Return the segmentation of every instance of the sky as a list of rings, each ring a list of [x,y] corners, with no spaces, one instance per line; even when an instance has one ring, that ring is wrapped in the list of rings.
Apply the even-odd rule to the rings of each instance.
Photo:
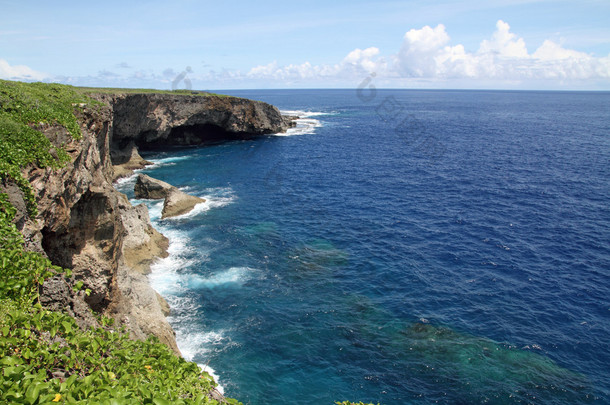
[[[204,1],[186,0],[160,1],[56,1],[0,0],[0,79],[54,82],[83,86],[171,89],[190,88],[199,90],[301,88],[354,88],[373,82],[381,88],[573,90],[610,90],[610,0],[438,0],[403,1],[323,0]]]

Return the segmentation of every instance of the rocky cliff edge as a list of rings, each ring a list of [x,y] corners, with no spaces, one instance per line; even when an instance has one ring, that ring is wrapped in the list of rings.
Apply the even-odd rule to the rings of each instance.
[[[165,319],[168,312],[167,303],[149,286],[146,274],[155,258],[167,256],[168,239],[152,228],[145,205],[132,206],[125,196],[114,189],[112,183],[118,171],[123,175],[148,163],[139,157],[136,148],[154,148],[172,145],[200,145],[225,139],[239,139],[285,131],[291,124],[275,107],[263,103],[229,97],[181,96],[166,94],[93,94],[94,98],[102,103],[92,103],[79,109],[78,116],[83,134],[81,140],[74,140],[61,126],[43,124],[38,128],[56,145],[64,145],[72,161],[60,170],[43,169],[32,167],[25,173],[35,191],[39,213],[37,218],[29,219],[22,208],[19,227],[25,237],[27,248],[46,254],[53,263],[73,270],[74,282],[82,281],[83,288],[78,292],[61,277],[50,279],[41,287],[41,300],[46,306],[67,312],[75,317],[82,326],[93,326],[97,323],[90,310],[111,316],[121,325],[126,326],[133,338],[142,339],[153,334],[179,354],[173,331]],[[19,190],[15,187],[10,194],[14,206],[24,206]]]

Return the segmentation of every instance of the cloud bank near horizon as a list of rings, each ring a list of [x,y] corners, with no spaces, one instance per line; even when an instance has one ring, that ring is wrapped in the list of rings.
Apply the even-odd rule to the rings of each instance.
[[[338,63],[316,65],[306,62],[299,64],[280,65],[275,61],[268,64],[255,66],[246,72],[228,69],[188,74],[195,88],[284,87],[355,87],[368,75],[375,74],[379,84],[389,87],[419,86],[442,87],[451,87],[457,83],[462,87],[477,87],[494,86],[498,88],[516,86],[561,88],[565,86],[590,86],[610,89],[610,56],[598,57],[580,51],[564,48],[561,44],[547,39],[533,52],[529,52],[523,39],[511,32],[509,24],[499,19],[491,37],[481,41],[478,50],[469,53],[462,44],[453,45],[445,26],[441,23],[435,27],[425,26],[420,29],[411,29],[404,35],[400,47],[395,53],[384,55],[378,47],[352,50]],[[0,77],[15,80],[28,80],[55,81],[78,85],[113,86],[133,87],[144,86],[166,88],[179,73],[168,67],[159,73],[149,70],[137,70],[125,62],[113,62],[112,68],[122,68],[117,72],[106,69],[100,70],[97,74],[84,77],[67,77],[44,74],[22,65],[14,66],[0,58]]]
[[[27,66],[23,65],[10,65],[9,62],[3,59],[0,59],[0,79],[14,80],[21,81],[43,81],[48,80],[52,77],[50,75],[40,72],[34,70]]]
[[[357,79],[374,72],[378,78],[405,83],[413,79],[424,79],[430,82],[437,81],[450,83],[451,79],[464,79],[487,80],[498,82],[508,82],[536,80],[556,80],[561,81],[606,80],[610,79],[610,56],[600,58],[581,52],[564,48],[560,44],[546,39],[541,46],[530,54],[523,39],[511,32],[509,24],[499,19],[496,25],[496,30],[490,39],[483,40],[476,52],[467,52],[462,44],[451,46],[449,36],[444,25],[440,24],[435,27],[425,26],[420,29],[411,29],[405,34],[399,52],[384,58],[377,47],[353,50],[339,64],[314,66],[307,62],[300,65],[277,66],[275,62],[265,66],[254,67],[245,76],[278,80],[300,81],[316,78],[332,79],[350,77]]]

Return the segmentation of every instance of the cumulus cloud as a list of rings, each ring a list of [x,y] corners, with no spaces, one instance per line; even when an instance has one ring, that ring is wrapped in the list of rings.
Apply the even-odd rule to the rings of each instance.
[[[47,79],[49,76],[41,72],[36,71],[27,66],[23,65],[10,65],[5,59],[0,59],[0,78],[5,79],[11,80],[28,81],[39,81]]]
[[[271,79],[288,82],[298,82],[322,79],[328,81],[339,79],[352,78],[359,78],[374,71],[385,71],[387,66],[384,60],[378,56],[380,52],[378,48],[372,47],[364,49],[356,49],[350,52],[340,63],[332,65],[313,65],[308,62],[300,64],[292,64],[284,66],[279,66],[276,61],[266,65],[257,66],[251,69],[246,76],[252,79]]]
[[[558,79],[571,80],[596,79],[610,79],[610,57],[597,58],[591,55],[573,50],[566,49],[548,39],[534,52],[530,54],[523,39],[511,32],[509,24],[501,20],[496,23],[496,30],[490,39],[483,40],[476,52],[467,52],[462,45],[448,46],[449,37],[442,24],[433,29],[427,26],[417,30],[410,30],[405,36],[402,47],[395,57],[397,71],[402,78],[419,77],[434,79],[463,78],[488,79],[511,81]]]
[[[518,38],[515,34],[510,32],[510,28],[509,24],[499,20],[496,25],[497,30],[493,34],[491,40],[483,40],[480,45],[479,52],[481,54],[493,54],[505,58],[528,58],[528,53],[523,38]]]
[[[451,39],[444,25],[440,24],[433,28],[428,26],[418,29],[412,29],[405,33],[399,51],[384,58],[378,48],[356,49],[347,54],[341,62],[333,65],[313,65],[308,62],[297,65],[279,66],[276,62],[252,68],[247,74],[248,78],[271,79],[293,83],[322,80],[328,83],[334,80],[358,80],[374,71],[381,78],[386,78],[389,83],[400,83],[410,79],[424,79],[430,81],[448,82],[452,79],[489,80],[501,83],[524,82],[530,80],[555,80],[559,79],[563,81],[597,79],[605,80],[610,79],[610,55],[606,57],[598,57],[574,50],[564,48],[555,42],[547,40],[533,53],[529,53],[524,40],[510,30],[510,25],[500,19],[491,37],[481,41],[478,50],[468,52],[462,44],[450,45]]]

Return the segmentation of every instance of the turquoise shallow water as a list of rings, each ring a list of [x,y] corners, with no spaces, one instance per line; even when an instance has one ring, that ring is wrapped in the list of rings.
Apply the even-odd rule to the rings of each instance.
[[[304,118],[290,136],[272,136],[199,148],[150,153],[146,157],[158,163],[145,172],[209,200],[185,217],[160,221],[160,202],[147,201],[155,225],[171,239],[170,257],[156,264],[150,280],[174,307],[170,318],[184,356],[214,371],[226,393],[248,404],[319,404],[348,399],[394,404],[459,403],[610,403],[610,245],[610,93],[587,93],[464,91],[378,91],[375,97],[359,97],[356,91],[341,90],[237,91],[236,95],[272,102],[284,111],[299,111]],[[132,197],[133,178],[118,186]]]

